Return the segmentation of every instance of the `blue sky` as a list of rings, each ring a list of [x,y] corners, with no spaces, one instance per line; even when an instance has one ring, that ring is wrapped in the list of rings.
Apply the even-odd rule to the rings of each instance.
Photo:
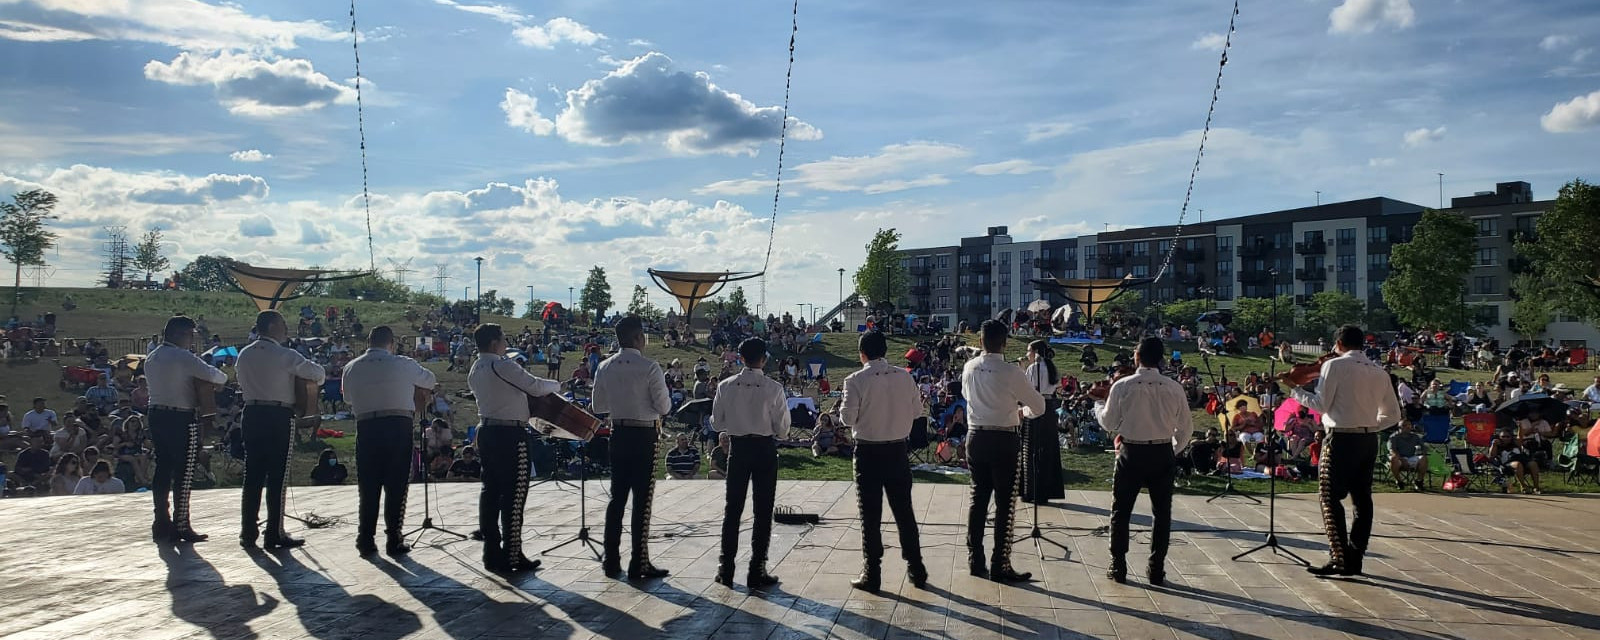
[[[619,302],[650,268],[755,270],[765,261],[789,29],[789,3],[775,2],[365,0],[358,3],[377,265],[410,259],[416,284],[447,263],[453,292],[471,281],[472,256],[485,256],[484,287],[560,300],[594,263],[606,267]],[[942,244],[1004,223],[1019,240],[1072,235],[1120,226],[1172,223],[1177,218],[1231,5],[1220,1],[867,3],[802,0],[784,179],[766,299],[775,312],[837,300],[837,267],[853,271],[874,228],[896,226],[910,245]],[[222,253],[267,266],[368,266],[348,17],[337,1],[0,0],[0,194],[41,185],[60,194],[63,240],[50,283],[88,284],[104,225],[164,229],[178,264],[201,253]],[[1545,198],[1568,180],[1600,172],[1600,6],[1591,1],[1245,0],[1193,206],[1210,219],[1312,204],[1381,195],[1432,205],[1442,171],[1446,198],[1525,179]]]

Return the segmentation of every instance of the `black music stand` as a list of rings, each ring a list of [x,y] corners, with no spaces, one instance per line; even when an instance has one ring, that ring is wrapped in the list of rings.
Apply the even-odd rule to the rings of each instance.
[[[1039,467],[1031,446],[1031,439],[1034,429],[1026,424],[1021,428],[1025,428],[1023,445],[1025,454],[1023,459],[1029,467],[1029,485],[1032,491],[1032,511],[1030,532],[1014,539],[1013,543],[1032,539],[1041,562],[1045,559],[1043,554],[1042,543],[1050,543],[1063,551],[1063,560],[1070,556],[1070,548],[1055,540],[1045,537],[1039,523],[1039,504],[1043,501],[1040,496],[1041,490],[1039,483]],[[1059,457],[1059,444],[1056,452]],[[1051,431],[1056,432],[1059,426]]]
[[[422,523],[412,530],[401,535],[402,539],[416,535],[417,541],[411,546],[417,546],[423,532],[434,531],[441,535],[454,536],[457,541],[466,540],[469,536],[434,524],[431,514],[431,474],[426,461],[422,461],[421,467],[422,477],[422,490],[424,498],[424,517]],[[423,445],[421,449],[426,453],[426,442],[425,435],[421,433],[423,428],[420,423],[418,428]]]
[[[599,543],[595,542],[590,535],[590,529],[586,523],[586,491],[587,469],[588,465],[586,453],[588,445],[587,441],[580,441],[579,453],[580,461],[580,479],[578,490],[580,495],[579,530],[575,536],[546,549],[540,552],[540,556],[546,555],[555,550],[577,542],[588,548],[593,555],[596,561],[602,560],[603,556]]]
[[[559,456],[554,456],[556,460],[555,467],[550,476],[533,482],[529,487],[537,487],[553,483],[560,490],[574,489],[581,489],[578,485],[573,484],[564,474],[562,466],[559,461]],[[586,461],[580,469],[580,475],[586,475]],[[580,448],[580,458],[583,450],[587,447],[586,441]],[[529,437],[541,437],[536,431]]]
[[[1232,560],[1236,561],[1255,552],[1270,548],[1275,554],[1289,557],[1303,566],[1310,567],[1310,563],[1281,545],[1275,533],[1276,469],[1269,476],[1269,522],[1265,540],[1262,544],[1233,556]],[[1282,448],[1277,442],[1280,438],[1275,425],[1270,425],[1267,436],[1262,443],[1268,447],[1269,460],[1273,459],[1272,454],[1282,455]],[[1272,394],[1272,407],[1263,407],[1263,414],[1271,416],[1282,399],[1276,394]],[[1274,335],[1279,328],[1277,313],[1277,296],[1273,300],[1273,313]],[[1269,369],[1268,379],[1276,386],[1275,368],[1278,360],[1273,359]],[[1272,270],[1275,283],[1277,276],[1276,270]]]

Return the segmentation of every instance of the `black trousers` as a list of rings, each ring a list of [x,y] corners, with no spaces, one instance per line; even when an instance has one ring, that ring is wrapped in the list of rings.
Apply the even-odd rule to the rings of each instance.
[[[720,565],[725,568],[731,568],[738,553],[738,537],[748,489],[753,497],[753,519],[751,568],[760,568],[767,559],[770,542],[778,466],[776,440],[769,437],[733,437],[729,456],[726,483],[726,503],[722,530]]]
[[[883,504],[886,495],[898,531],[902,558],[911,564],[921,563],[920,537],[911,500],[912,480],[908,459],[907,443],[902,442],[886,444],[857,444],[854,451],[854,477],[857,485],[858,505],[862,520],[863,549],[867,566],[880,565],[883,554],[882,530]]]
[[[617,427],[612,430],[608,451],[612,464],[610,499],[607,507],[604,534],[604,551],[606,560],[620,560],[619,554],[623,517],[630,495],[633,503],[630,527],[632,551],[629,565],[641,566],[649,562],[648,542],[655,473],[655,463],[658,457],[660,438],[656,428],[630,427]]]
[[[1176,467],[1175,455],[1171,443],[1149,444],[1125,444],[1117,452],[1114,470],[1110,549],[1113,558],[1123,558],[1129,549],[1129,524],[1135,501],[1141,489],[1149,490],[1153,523],[1151,535],[1151,553],[1149,562],[1152,567],[1161,567],[1167,554],[1171,525],[1171,506]]]
[[[1335,432],[1325,438],[1319,461],[1319,488],[1325,529],[1330,543],[1330,560],[1336,565],[1359,568],[1370,537],[1373,519],[1372,487],[1379,440],[1377,433],[1360,434]],[[1350,499],[1355,513],[1347,531],[1343,501],[1346,497]]]
[[[152,483],[155,518],[157,523],[171,522],[180,530],[190,530],[190,496],[194,467],[200,446],[200,435],[193,411],[175,411],[151,408],[148,415],[155,460]]]
[[[530,475],[529,446],[529,431],[525,426],[481,426],[478,432],[478,445],[482,462],[482,484],[479,509],[479,529],[484,542],[483,558],[486,563],[517,560],[522,557],[522,535],[523,513]]]
[[[359,498],[358,521],[358,538],[368,539],[375,538],[381,497],[385,524],[385,533],[396,537],[402,532],[407,500],[411,455],[413,451],[412,422],[407,416],[385,416],[357,422],[356,458]]]
[[[291,408],[263,405],[247,405],[243,411],[242,427],[246,452],[242,502],[242,537],[253,539],[258,533],[259,514],[263,492],[265,488],[267,507],[266,531],[269,537],[279,534],[283,531],[284,488],[289,456],[293,413]]]
[[[1031,502],[1065,498],[1058,420],[1056,410],[1059,406],[1059,401],[1051,397],[1047,402],[1047,411],[1044,416],[1025,421],[1023,425],[1025,460],[1020,494],[1023,501]]]
[[[1017,433],[974,429],[968,433],[968,460],[973,482],[968,518],[967,545],[970,554],[981,558],[983,551],[984,527],[991,499],[995,502],[994,531],[995,545],[990,564],[1008,566],[1012,539],[1012,528],[1016,505],[1016,493],[1020,480],[1020,439]]]

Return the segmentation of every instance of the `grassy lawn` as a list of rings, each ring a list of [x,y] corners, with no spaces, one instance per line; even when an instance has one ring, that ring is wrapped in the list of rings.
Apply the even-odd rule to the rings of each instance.
[[[232,293],[111,291],[100,289],[27,290],[19,313],[26,318],[49,310],[57,313],[61,335],[68,337],[137,337],[158,332],[166,317],[175,312],[206,315],[211,328],[229,343],[243,342],[256,310],[242,294]],[[15,360],[0,365],[0,393],[8,397],[14,414],[20,418],[29,397],[42,396],[58,411],[69,408],[75,395],[57,387],[63,359]],[[1108,451],[1063,451],[1064,479],[1069,488],[1109,490],[1113,455]],[[836,457],[814,458],[807,450],[783,449],[779,476],[784,479],[849,480],[852,475],[850,460]],[[842,388],[842,379],[857,368],[856,334],[829,334],[809,351],[796,354],[802,362],[815,357],[823,358],[829,380],[835,390]],[[308,297],[304,303],[315,307],[355,305],[365,325],[392,324],[402,335],[416,328],[404,320],[405,305]],[[478,419],[473,401],[454,398],[453,393],[466,388],[464,371],[447,371],[445,362],[427,362],[456,406],[455,426],[459,435]],[[1212,372],[1238,381],[1253,371],[1266,374],[1273,368],[1265,350],[1243,356],[1211,357]],[[703,349],[668,348],[655,341],[645,354],[665,364],[675,358],[684,361],[686,370],[701,355],[715,362],[720,354],[712,354]],[[354,472],[354,422],[325,422],[325,428],[347,431],[345,437],[325,440]],[[320,447],[305,445],[297,450],[289,476],[294,484],[307,484]],[[1057,351],[1056,362],[1062,373],[1080,374],[1078,349]],[[1588,385],[1593,372],[1552,373],[1553,381],[1580,389]],[[1196,477],[1183,491],[1214,494],[1223,484],[1218,478]],[[1490,372],[1441,370],[1440,378],[1471,381],[1488,380]],[[890,362],[903,362],[901,355],[916,343],[912,338],[891,338]],[[485,316],[487,321],[501,322],[513,334],[526,325],[540,329],[537,321]],[[967,476],[917,473],[918,481],[966,483]],[[1280,492],[1314,492],[1315,482],[1279,482]],[[1543,485],[1548,492],[1572,491],[1554,474],[1545,474]],[[1023,355],[1029,338],[1012,339],[1005,354],[1011,359]],[[1197,410],[1194,417],[1197,430],[1217,425],[1215,418]],[[1096,347],[1102,363],[1110,362],[1122,344]],[[1245,491],[1265,492],[1266,481],[1236,481],[1236,486]],[[1445,463],[1436,452],[1431,463],[1436,470],[1434,487],[1444,477]],[[1184,351],[1205,376],[1205,368],[1188,351],[1193,346],[1173,343],[1170,348]],[[561,377],[569,377],[579,358],[565,358]],[[79,305],[75,311],[64,311],[60,305],[67,294]],[[775,360],[791,355],[775,346],[772,351]],[[1379,483],[1379,490],[1393,490],[1393,486]],[[0,295],[9,295],[9,289],[0,288]],[[221,471],[220,459],[212,467]],[[226,485],[237,481],[223,478]]]

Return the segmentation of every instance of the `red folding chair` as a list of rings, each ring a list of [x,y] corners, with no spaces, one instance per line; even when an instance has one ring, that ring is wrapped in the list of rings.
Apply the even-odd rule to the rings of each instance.
[[[1467,415],[1463,419],[1466,431],[1465,440],[1468,445],[1475,449],[1481,449],[1484,453],[1491,446],[1494,438],[1494,433],[1498,424],[1498,417],[1492,413],[1476,413]]]

